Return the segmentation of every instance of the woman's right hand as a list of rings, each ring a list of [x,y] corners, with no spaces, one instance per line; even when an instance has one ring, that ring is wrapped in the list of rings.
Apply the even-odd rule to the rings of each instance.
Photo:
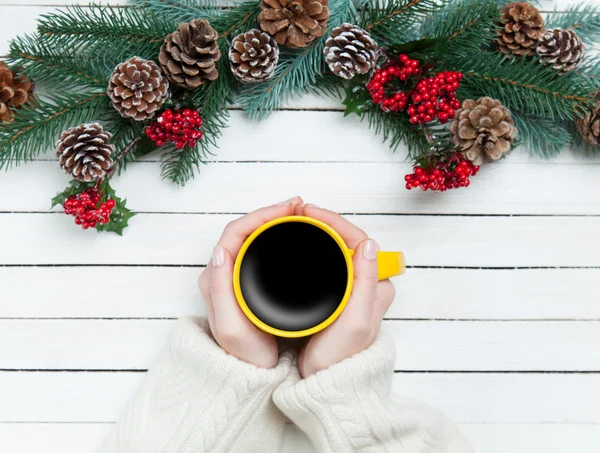
[[[329,367],[366,349],[373,344],[380,329],[382,319],[395,297],[394,285],[388,280],[378,282],[377,253],[379,247],[375,241],[368,238],[367,234],[337,213],[306,204],[303,209],[303,215],[317,219],[329,225],[340,234],[349,247],[356,250],[353,258],[354,270],[354,281],[352,294],[345,309],[336,321],[326,329],[314,335],[303,348],[299,356],[298,364],[301,375],[305,378]]]

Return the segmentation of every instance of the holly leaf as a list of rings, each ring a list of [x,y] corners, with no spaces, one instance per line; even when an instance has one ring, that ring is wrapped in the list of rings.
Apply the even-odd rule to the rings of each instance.
[[[77,180],[72,180],[67,188],[63,191],[57,194],[51,201],[51,209],[58,205],[64,205],[64,203],[70,196],[79,194],[95,184],[95,182],[84,182]]]
[[[443,57],[448,45],[448,40],[444,38],[437,38],[433,39],[422,39],[406,43],[393,45],[388,48],[389,51],[395,58],[401,54],[407,54],[412,58],[420,60],[428,64],[433,64],[443,58]]]
[[[366,88],[366,84],[369,79],[369,75],[363,76],[352,78],[352,83],[345,88],[346,95],[343,103],[346,107],[344,112],[344,116],[348,116],[352,113],[356,113],[357,115],[362,116],[364,112],[373,106],[371,95]]]
[[[109,223],[105,224],[100,223],[96,225],[96,230],[99,232],[112,232],[122,236],[124,228],[128,227],[128,221],[135,215],[131,210],[126,207],[126,199],[122,199],[116,196],[116,193],[107,180],[100,184],[100,190],[116,203],[111,214]]]

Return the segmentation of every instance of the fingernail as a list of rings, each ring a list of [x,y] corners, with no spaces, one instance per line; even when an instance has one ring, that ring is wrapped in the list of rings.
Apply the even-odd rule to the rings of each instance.
[[[224,248],[220,246],[216,246],[213,251],[212,259],[213,265],[213,267],[217,268],[223,265],[225,260]]]
[[[377,253],[379,250],[379,246],[374,240],[370,239],[365,242],[365,243],[363,247],[363,257],[368,260],[376,260],[377,258]]]
[[[298,195],[287,200],[276,204],[275,206],[282,206],[291,204],[293,201],[299,198]]]
[[[313,208],[320,209],[320,207],[316,205],[309,203],[307,203],[303,206],[306,208]]]

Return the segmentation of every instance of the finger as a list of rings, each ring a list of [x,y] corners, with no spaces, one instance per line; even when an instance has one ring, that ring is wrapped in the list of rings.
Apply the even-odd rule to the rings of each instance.
[[[210,328],[213,333],[215,332],[215,328],[214,309],[210,293],[209,285],[210,277],[212,269],[212,259],[205,269],[201,274],[199,278],[198,285],[202,294],[207,310],[207,315],[209,323]]]
[[[366,325],[370,328],[374,306],[377,296],[378,275],[377,268],[377,252],[379,248],[378,244],[371,238],[360,243],[357,248],[353,258],[354,275],[353,290],[347,306],[342,314],[355,326]]]
[[[218,243],[218,245],[227,249],[233,256],[237,255],[244,242],[251,233],[265,223],[276,218],[294,214],[293,213],[296,205],[304,203],[300,197],[295,197],[279,204],[259,209],[229,223],[225,229]]]
[[[302,216],[303,214],[303,208],[304,204],[303,202],[299,204],[295,204],[294,207],[293,215],[298,216]]]
[[[396,292],[393,283],[389,280],[385,280],[378,283],[377,287],[377,291],[376,302],[374,306],[373,313],[374,324],[381,323],[381,322],[394,300]]]
[[[317,219],[327,224],[337,231],[350,248],[354,248],[361,242],[368,238],[367,237],[366,233],[346,219],[335,212],[320,208],[314,205],[306,204],[303,209],[304,215]]]
[[[233,258],[226,248],[217,245],[213,251],[212,266],[209,285],[210,287],[210,297],[213,309],[216,330],[219,332],[224,328],[235,328],[236,322],[244,319],[244,315],[237,302],[233,288]]]

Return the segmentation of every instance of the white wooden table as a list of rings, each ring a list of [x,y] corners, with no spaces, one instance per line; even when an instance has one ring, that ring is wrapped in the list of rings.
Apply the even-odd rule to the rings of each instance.
[[[159,164],[154,157],[134,165],[115,185],[138,213],[123,237],[80,230],[62,213],[48,212],[49,198],[69,182],[51,155],[0,176],[0,452],[15,453],[92,453],[152,362],[177,316],[205,313],[195,281],[225,223],[242,213],[298,194],[313,203],[345,213],[387,249],[405,250],[409,271],[397,281],[398,296],[385,321],[385,328],[394,335],[399,349],[393,386],[397,392],[417,397],[443,409],[460,423],[481,453],[598,453],[600,440],[600,160],[566,153],[556,160],[542,161],[517,151],[501,164],[485,167],[468,188],[437,195],[405,191],[403,177],[410,169],[402,151],[394,156],[366,126],[353,118],[344,119],[339,104],[310,97],[293,102],[261,124],[252,123],[235,110],[217,157],[183,190],[159,179]],[[73,0],[0,0],[3,24],[0,33],[0,55],[6,53],[8,38],[34,29],[36,16]],[[291,427],[286,434],[285,452],[313,452],[307,438]]]

